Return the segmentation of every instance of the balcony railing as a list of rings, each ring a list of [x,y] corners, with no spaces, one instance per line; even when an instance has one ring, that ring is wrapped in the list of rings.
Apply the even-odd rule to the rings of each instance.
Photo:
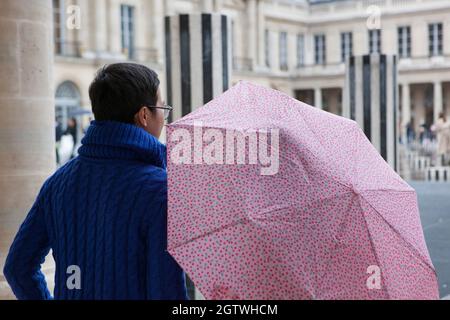
[[[55,54],[59,56],[72,57],[81,57],[81,46],[80,42],[76,41],[70,41],[56,40],[55,43]]]
[[[137,48],[133,48],[133,50],[123,49],[121,53],[128,59],[138,62],[145,63],[158,63],[159,54],[157,49],[151,48],[145,48],[139,47]],[[71,57],[78,58],[82,57],[83,52],[81,43],[77,41],[68,41],[57,40],[55,43],[55,55],[65,57]]]
[[[122,50],[122,53],[130,60],[143,63],[158,63],[159,54],[157,49],[153,48],[143,47],[138,47],[131,50],[130,50],[126,48]]]
[[[251,58],[237,57],[233,57],[233,69],[237,71],[252,71],[253,69],[253,61]]]

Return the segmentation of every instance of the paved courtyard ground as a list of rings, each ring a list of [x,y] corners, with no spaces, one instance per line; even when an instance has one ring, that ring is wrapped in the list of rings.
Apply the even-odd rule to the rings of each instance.
[[[409,184],[416,189],[418,197],[422,223],[424,230],[425,237],[432,261],[436,269],[439,281],[440,292],[441,298],[450,296],[450,183],[408,181]]]

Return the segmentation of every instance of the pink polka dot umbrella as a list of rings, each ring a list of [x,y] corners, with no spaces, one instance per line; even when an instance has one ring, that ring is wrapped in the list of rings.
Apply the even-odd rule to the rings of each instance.
[[[241,81],[223,94],[167,127],[168,167],[168,250],[189,276],[206,299],[438,299],[438,288],[436,274],[425,243],[419,215],[416,192],[383,159],[354,121],[311,107],[275,90]]]

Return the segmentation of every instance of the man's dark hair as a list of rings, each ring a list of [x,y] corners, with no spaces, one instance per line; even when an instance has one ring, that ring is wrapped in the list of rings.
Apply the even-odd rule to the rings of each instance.
[[[117,63],[104,66],[99,70],[89,88],[89,94],[95,119],[100,121],[109,120],[127,123],[134,123],[134,115],[144,106],[155,106],[157,102],[157,92],[160,82],[156,73],[152,70],[142,65],[131,63]]]

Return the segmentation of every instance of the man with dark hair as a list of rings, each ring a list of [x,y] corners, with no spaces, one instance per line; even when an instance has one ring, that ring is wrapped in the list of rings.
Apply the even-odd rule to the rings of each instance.
[[[167,252],[167,196],[166,147],[158,141],[164,122],[171,108],[162,101],[158,77],[155,72],[142,65],[126,63],[107,65],[99,71],[89,89],[89,93],[95,120],[91,122],[79,150],[79,155],[56,171],[43,185],[35,202],[18,232],[10,249],[4,269],[4,275],[18,299],[52,299],[40,267],[51,248],[56,265],[54,299],[187,299],[184,273],[176,262]]]

